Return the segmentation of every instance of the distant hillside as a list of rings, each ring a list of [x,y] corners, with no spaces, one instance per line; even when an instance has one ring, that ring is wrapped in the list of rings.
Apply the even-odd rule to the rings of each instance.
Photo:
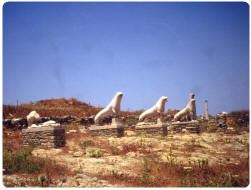
[[[5,119],[22,117],[23,118],[27,116],[31,111],[35,110],[39,113],[41,117],[53,117],[51,116],[59,117],[69,115],[84,118],[82,117],[87,117],[92,115],[96,115],[102,108],[100,108],[90,105],[75,98],[68,99],[62,98],[59,98],[55,99],[47,99],[38,101],[33,103],[23,104],[17,106],[13,105],[3,105],[3,118]],[[138,111],[130,112],[124,111],[120,114],[124,117],[127,117],[131,115],[133,115],[137,117],[143,110],[142,111]]]
[[[31,111],[35,110],[39,113],[41,117],[50,117],[73,116],[83,118],[88,117],[92,115],[96,115],[102,108],[100,108],[90,105],[75,98],[66,99],[64,98],[59,98],[57,99],[47,99],[38,101],[33,103],[23,104],[17,106],[13,105],[3,105],[3,118],[5,119],[16,118],[20,117],[25,118]],[[228,122],[232,125],[241,125],[249,122],[249,110],[242,110],[240,111],[234,111],[227,114]],[[139,110],[137,111],[132,111],[130,112],[126,111],[122,111],[121,116],[126,118],[130,120],[136,121],[140,114],[145,110]],[[172,110],[168,109],[165,113],[166,120],[171,120],[175,114],[179,110]],[[156,119],[156,114],[149,119]]]
[[[54,107],[52,106],[58,107],[71,106],[80,107],[84,107],[88,108],[93,107],[94,109],[94,107],[89,105],[86,103],[80,101],[75,98],[68,99],[62,98],[58,99],[49,99],[37,101],[36,104],[37,105],[49,106]]]
[[[75,98],[68,99],[62,98],[58,99],[51,99],[41,100],[34,103],[24,104],[18,105],[20,106],[8,105],[3,105],[3,116],[4,118],[19,117],[26,117],[30,111],[35,110],[43,117],[56,116],[61,116],[70,115],[80,117],[84,117],[92,115],[94,115],[101,109],[80,101]]]

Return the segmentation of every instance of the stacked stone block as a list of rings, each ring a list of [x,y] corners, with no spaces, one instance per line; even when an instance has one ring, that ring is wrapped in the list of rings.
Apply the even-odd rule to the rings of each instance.
[[[178,133],[182,131],[182,129],[186,129],[188,132],[193,133],[199,133],[200,131],[200,126],[199,122],[173,122],[170,127],[169,130],[174,132]]]
[[[124,128],[127,126],[118,118],[112,118],[112,122],[111,124],[101,125],[92,125],[89,129],[89,134],[93,136],[98,136],[115,137],[120,137],[124,136]]]
[[[90,135],[94,136],[98,136],[115,137],[120,137],[124,136],[124,128],[113,127],[109,126],[94,126],[90,127],[89,131]]]
[[[23,145],[26,146],[43,146],[52,148],[63,147],[65,144],[65,129],[61,126],[47,126],[45,127],[33,127],[25,129],[22,130],[23,141]]]
[[[156,136],[154,135],[159,136],[166,136],[168,131],[167,130],[167,125],[159,125],[155,124],[157,125],[153,125],[145,126],[147,125],[143,126],[145,125],[138,127],[140,126],[136,126],[135,131],[137,135],[141,135],[150,134]]]

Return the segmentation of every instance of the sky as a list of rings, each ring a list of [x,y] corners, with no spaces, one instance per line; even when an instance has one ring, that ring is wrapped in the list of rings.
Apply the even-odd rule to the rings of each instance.
[[[194,93],[196,98],[197,114],[204,114],[204,102],[207,98],[209,105],[209,113],[213,115],[219,112],[249,109],[249,5],[243,2],[177,3],[166,2],[152,3],[120,2],[104,3],[96,2],[60,3],[44,2],[40,3],[28,2],[10,2],[4,4],[3,11],[3,104],[27,103],[50,98],[69,98],[73,97],[96,106],[106,106],[118,90],[124,93],[121,105],[122,110],[136,110],[150,108],[162,96],[167,96],[166,109],[181,109],[187,104],[189,94]]]

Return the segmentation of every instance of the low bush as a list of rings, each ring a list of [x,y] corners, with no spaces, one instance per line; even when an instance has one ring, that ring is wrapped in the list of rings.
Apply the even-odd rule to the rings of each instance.
[[[103,156],[104,152],[102,150],[96,149],[91,149],[90,151],[89,149],[88,155],[89,153],[89,157],[95,158],[99,158]]]
[[[71,171],[64,165],[57,164],[56,161],[53,161],[47,158],[41,158],[33,157],[31,153],[32,149],[30,148],[26,148],[18,150],[13,150],[12,148],[8,147],[4,147],[3,150],[3,162],[4,174],[18,174],[27,175],[31,177],[29,184],[31,186],[43,186],[41,187],[47,186],[51,183],[57,179],[61,178],[63,176],[69,176],[73,175],[73,172]],[[39,176],[38,177],[35,181],[34,178],[35,176]]]
[[[14,153],[11,148],[8,148],[3,150],[3,166],[5,170],[4,172],[7,173],[13,173],[17,172],[26,173],[34,173],[40,171],[41,167],[41,164],[37,162],[32,158],[31,154],[31,150],[27,149],[21,150]]]
[[[190,162],[189,166],[187,166],[182,163],[177,163],[159,162],[156,158],[152,157],[145,157],[143,161],[141,166],[135,166],[135,168],[140,167],[140,174],[136,177],[120,176],[118,177],[117,173],[113,173],[113,175],[109,176],[99,176],[102,178],[112,181],[116,182],[116,184],[120,182],[125,183],[127,187],[131,186],[132,187],[246,187],[249,183],[249,176],[247,168],[249,168],[248,160],[242,160],[239,165],[222,165],[208,166],[208,159],[199,159],[194,162]]]

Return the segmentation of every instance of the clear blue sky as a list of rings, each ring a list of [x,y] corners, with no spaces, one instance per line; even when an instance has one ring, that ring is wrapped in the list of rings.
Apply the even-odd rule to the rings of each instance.
[[[174,3],[167,2],[157,3],[34,3],[12,3],[4,3],[3,12],[3,104],[10,104],[23,103],[50,98],[67,98],[76,97],[82,101],[96,105],[105,106],[117,91],[125,92],[122,102],[122,110],[133,110],[150,108],[162,95],[169,97],[166,109],[181,109],[187,104],[189,92],[196,93],[198,115],[202,114],[204,109],[204,100],[208,98],[210,114],[214,114],[218,112],[245,109],[249,109],[249,6],[245,3]]]

